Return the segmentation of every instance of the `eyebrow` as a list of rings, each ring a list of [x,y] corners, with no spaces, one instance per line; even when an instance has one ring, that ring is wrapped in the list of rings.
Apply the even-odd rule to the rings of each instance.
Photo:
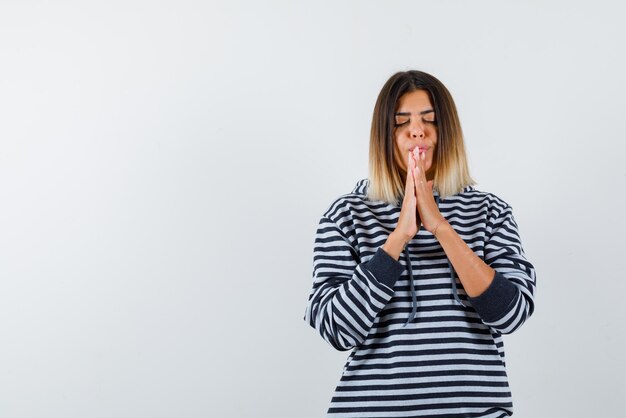
[[[412,114],[409,112],[396,112],[395,115],[398,116],[409,116]],[[434,110],[432,109],[428,109],[417,113],[420,115],[422,115],[434,112]]]

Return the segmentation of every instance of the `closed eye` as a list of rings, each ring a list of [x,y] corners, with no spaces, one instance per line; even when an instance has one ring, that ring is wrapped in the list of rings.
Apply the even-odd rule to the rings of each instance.
[[[394,127],[400,127],[406,125],[410,123],[410,118],[400,118],[396,117],[395,123]],[[428,123],[432,125],[437,125],[437,120],[433,118],[422,118],[423,123]]]
[[[400,122],[396,121],[395,126],[396,127],[400,127],[406,125],[411,121],[409,120],[405,120],[407,121]]]

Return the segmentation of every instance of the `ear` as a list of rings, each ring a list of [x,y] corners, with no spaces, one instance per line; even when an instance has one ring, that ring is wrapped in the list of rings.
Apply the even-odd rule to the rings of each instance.
[[[432,192],[433,190],[433,180],[429,180],[427,183],[427,185],[430,191]]]

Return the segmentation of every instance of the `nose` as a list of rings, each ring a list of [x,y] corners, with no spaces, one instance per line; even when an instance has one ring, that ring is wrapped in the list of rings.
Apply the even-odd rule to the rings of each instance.
[[[418,122],[412,122],[410,127],[410,131],[409,131],[412,138],[424,138],[424,127]]]

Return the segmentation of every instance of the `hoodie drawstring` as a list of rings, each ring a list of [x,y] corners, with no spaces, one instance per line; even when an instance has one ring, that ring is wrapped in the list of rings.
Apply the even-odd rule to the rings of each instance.
[[[458,295],[458,291],[457,289],[456,282],[455,271],[449,259],[448,258],[448,263],[451,273],[451,277],[452,285],[453,295],[455,299],[461,306],[466,307],[466,306],[461,300]]]
[[[417,298],[414,283],[410,258],[407,247],[405,247],[404,250],[409,273],[410,289],[412,296],[412,308],[411,312],[407,321],[403,326],[404,327],[414,320],[417,310]]]
[[[412,297],[412,309],[408,318],[406,322],[403,326],[404,327],[413,321],[416,315],[417,311],[417,297],[414,282],[411,262],[408,250],[408,245],[404,249],[404,253],[409,273],[410,289]],[[447,259],[450,270],[450,274],[451,280],[452,290],[454,298],[461,306],[466,307],[466,306],[461,300],[458,295],[458,290],[456,284],[456,278],[455,271],[449,259]],[[439,208],[439,196],[435,195],[434,197],[437,205]]]

